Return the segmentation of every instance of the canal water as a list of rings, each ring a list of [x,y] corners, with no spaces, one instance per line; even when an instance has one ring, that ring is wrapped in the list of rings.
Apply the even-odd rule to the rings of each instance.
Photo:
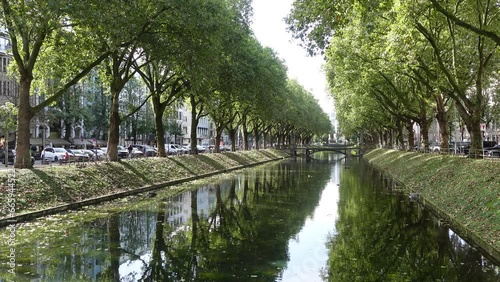
[[[364,163],[350,158],[347,162],[336,155],[323,154],[312,160],[286,160],[211,178],[203,181],[184,184],[185,192],[172,196],[164,190],[119,200],[99,207],[89,207],[82,211],[59,215],[16,226],[14,247],[1,244],[0,281],[308,281],[500,281],[500,269],[426,210]],[[5,229],[1,232],[2,242],[6,242],[13,230]],[[9,265],[9,255],[14,254],[16,266]]]

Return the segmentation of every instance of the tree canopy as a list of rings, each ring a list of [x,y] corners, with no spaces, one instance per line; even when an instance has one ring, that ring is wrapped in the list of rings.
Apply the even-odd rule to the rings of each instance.
[[[300,102],[288,98],[286,67],[273,50],[264,47],[256,40],[249,27],[252,15],[251,0],[227,0],[124,1],[84,1],[2,1],[0,19],[11,41],[13,62],[10,71],[20,82],[19,112],[17,116],[16,147],[19,156],[29,155],[30,123],[45,108],[63,104],[68,101],[80,101],[83,96],[86,102],[100,102],[93,111],[100,116],[108,110],[107,133],[110,160],[115,160],[119,140],[118,131],[122,121],[131,116],[151,100],[156,118],[155,128],[162,127],[162,116],[166,108],[191,97],[194,120],[211,112],[212,119],[221,121],[219,130],[228,130],[231,124],[239,124],[258,135],[279,132],[278,126],[284,119],[297,120],[295,116],[283,116],[287,108],[286,101],[300,104],[300,110],[293,115],[308,113],[324,117],[320,107],[311,105],[318,102],[306,94]],[[121,95],[128,82],[140,74],[151,92],[134,108],[123,107]],[[67,122],[80,123],[85,119],[91,125],[93,116],[82,110],[82,114],[58,116]],[[16,168],[30,167],[29,158],[16,158]],[[229,111],[222,120],[215,115],[223,109]],[[35,94],[42,98],[32,105],[30,96]],[[329,133],[310,129],[306,135]],[[95,125],[98,134],[103,134],[105,128]],[[323,124],[308,128],[327,129]],[[323,118],[306,119],[323,123]],[[61,113],[70,106],[68,102]],[[88,91],[97,91],[93,96]],[[80,108],[84,103],[73,108]]]
[[[413,148],[413,124],[418,124],[422,134],[422,145],[428,149],[430,124],[435,117],[439,124],[442,144],[448,147],[450,111],[456,111],[470,135],[472,152],[481,152],[483,135],[479,125],[490,120],[488,113],[496,112],[494,91],[498,75],[497,34],[499,19],[497,15],[500,7],[494,2],[456,1],[387,1],[383,0],[363,1],[320,1],[296,0],[287,21],[289,28],[303,43],[311,53],[323,52],[326,56],[329,87],[335,101],[340,129],[345,136],[358,136],[364,132],[390,147],[394,138],[400,147],[409,144],[408,148]]]

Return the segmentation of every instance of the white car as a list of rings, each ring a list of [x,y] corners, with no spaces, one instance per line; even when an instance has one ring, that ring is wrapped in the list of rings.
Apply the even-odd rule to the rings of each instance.
[[[181,150],[183,151],[183,154],[190,154],[190,146],[186,145],[185,146],[181,146]]]
[[[182,146],[178,144],[172,144],[176,147],[177,151],[177,154],[182,154],[187,153],[187,154],[190,152],[186,152]]]
[[[175,145],[177,144],[165,144],[165,150],[168,155],[175,155],[180,154],[183,152],[178,150],[180,149]]]
[[[128,151],[126,147],[119,145],[118,146],[118,152],[117,150],[118,158],[119,158],[123,159],[128,157]]]
[[[128,155],[128,147],[122,146],[118,146],[120,147],[118,148],[123,147],[124,151],[125,149],[127,153],[127,158],[129,157],[134,158],[143,157],[144,155],[144,153],[137,148],[136,147],[132,147],[132,149],[131,156]]]
[[[59,161],[65,162],[69,160],[70,156],[69,157],[69,153],[66,149],[62,148],[57,148],[47,147],[42,151],[41,156],[42,161],[58,162]]]
[[[208,148],[202,145],[196,145],[197,151],[199,153],[204,153],[207,149]]]
[[[105,147],[101,148],[95,148],[91,150],[97,155],[96,160],[104,159],[106,158],[107,148],[108,147]]]

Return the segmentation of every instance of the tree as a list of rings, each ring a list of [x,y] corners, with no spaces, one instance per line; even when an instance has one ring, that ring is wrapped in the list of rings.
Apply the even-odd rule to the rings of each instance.
[[[109,115],[109,122],[107,152],[109,158],[112,162],[118,160],[119,127],[122,121],[136,112],[147,102],[147,98],[137,107],[125,115],[121,115],[119,110],[120,96],[122,90],[126,84],[135,74],[137,69],[146,63],[143,59],[144,51],[143,47],[150,39],[147,37],[153,33],[163,15],[169,8],[167,3],[163,1],[126,2],[120,1],[107,1],[95,8],[97,12],[102,11],[101,17],[95,19],[92,31],[99,35],[99,40],[110,54],[102,67],[102,76],[104,81],[108,84],[111,97],[111,107]],[[117,12],[121,15],[119,17],[115,16]]]
[[[182,71],[182,76],[189,84],[188,92],[186,96],[191,109],[191,130],[190,134],[191,142],[191,151],[196,153],[197,137],[197,129],[199,120],[208,114],[205,110],[206,106],[212,103],[213,94],[217,89],[218,85],[219,71],[226,57],[224,51],[229,50],[226,43],[230,42],[234,35],[235,25],[240,25],[240,20],[235,20],[234,10],[231,10],[226,1],[215,0],[209,1],[200,1],[195,0],[184,2],[180,10],[186,12],[179,14],[180,19],[184,24],[179,33],[187,35],[176,39],[176,46],[185,47],[180,49],[176,60],[176,64]]]
[[[257,51],[263,49],[260,45],[250,33],[246,24],[241,25],[236,25],[228,31],[228,35],[224,37],[223,45],[225,49],[224,52],[224,57],[218,69],[218,75],[216,83],[216,88],[213,92],[211,102],[206,104],[205,109],[215,124],[215,152],[220,152],[221,137],[224,129],[229,129],[234,151],[236,130],[240,123],[236,122],[241,109],[241,105],[252,100],[256,96],[255,89],[257,84],[261,83],[255,75],[261,61],[257,59]]]
[[[321,51],[328,47],[327,54],[330,87],[336,102],[337,117],[342,131],[361,130],[368,127],[381,132],[388,130],[398,132],[400,143],[403,123],[411,137],[413,122],[418,122],[424,134],[424,145],[428,146],[426,130],[430,121],[429,107],[433,108],[440,127],[441,141],[445,150],[449,141],[448,119],[450,108],[456,108],[472,137],[472,148],[476,153],[481,151],[481,134],[478,123],[486,121],[484,114],[495,77],[495,68],[497,64],[495,34],[489,31],[497,29],[499,21],[495,16],[499,6],[490,1],[478,3],[471,1],[444,1],[432,0],[426,5],[422,2],[362,1],[353,0],[341,2],[297,0],[288,19],[289,28],[312,49]],[[388,111],[392,115],[384,117],[380,110]],[[373,116],[382,118],[373,126]],[[376,107],[368,112],[369,105]]]
[[[495,15],[499,12],[499,5],[494,1],[487,1],[482,3],[483,7],[477,6],[484,11],[480,17],[491,18],[491,21],[488,26],[484,26],[483,24],[475,22],[469,18],[465,17],[463,18],[455,13],[448,10],[448,6],[456,10],[459,6],[463,6],[466,4],[459,1],[450,1],[447,3],[442,3],[446,5],[446,6],[441,5],[439,0],[429,0],[437,11],[442,14],[450,21],[459,26],[477,34],[477,35],[486,37],[494,41],[496,45],[500,45],[500,36],[496,31],[500,26],[500,22]]]
[[[158,154],[161,158],[166,156],[165,147],[165,128],[163,120],[164,114],[167,108],[182,98],[184,93],[187,88],[187,81],[180,76],[172,67],[169,63],[167,59],[160,59],[156,60],[152,59],[146,66],[137,70],[148,88],[151,95],[151,103],[153,108],[155,123],[156,141],[158,150]],[[178,136],[180,132],[175,132]]]
[[[84,94],[83,93],[85,103],[84,106],[88,114],[84,115],[84,119],[83,123],[89,135],[85,138],[93,137],[99,139],[106,140],[108,131],[109,123],[108,117],[109,113],[110,101],[108,93],[106,90],[102,81],[98,75],[97,70],[93,70],[81,83]]]
[[[416,28],[429,43],[432,47],[440,70],[446,77],[448,84],[444,91],[453,101],[471,136],[471,149],[468,155],[475,157],[482,155],[482,133],[480,127],[484,112],[484,108],[488,99],[485,90],[491,82],[492,73],[496,72],[497,59],[495,55],[497,45],[480,35],[471,36],[471,31],[457,28],[456,24],[445,17],[439,17],[435,11],[425,12],[425,9],[419,16],[414,18]],[[456,5],[455,13],[474,20],[480,28],[488,28],[494,23],[488,18],[493,9],[488,5],[479,5],[467,6],[465,1],[463,6]],[[439,34],[432,28],[436,22],[448,28]]]
[[[143,83],[137,76],[133,76],[125,85],[122,90],[120,95],[119,112],[122,118],[121,127],[121,131],[129,140],[133,140],[134,145],[139,139],[139,135],[143,136],[142,139],[147,135],[151,134],[154,130],[154,123],[149,111],[150,109],[146,101],[147,101],[149,96]]]
[[[108,56],[108,52],[98,48],[99,42],[94,41],[87,28],[93,15],[86,10],[90,1],[50,1],[24,1],[20,0],[12,1],[2,0],[0,9],[2,13],[1,24],[6,27],[11,43],[11,50],[15,67],[15,75],[18,79],[20,84],[19,101],[19,112],[17,126],[16,146],[17,156],[15,164],[16,168],[32,167],[29,154],[30,122],[35,114],[54,102],[103,60]],[[32,91],[32,82],[44,78],[43,69],[38,63],[42,59],[45,65],[54,66],[53,72],[58,74],[57,86],[53,92],[46,94],[46,99],[35,106],[30,105],[30,95]],[[78,12],[87,11],[86,17],[78,17]],[[56,61],[63,64],[59,65],[50,63]]]

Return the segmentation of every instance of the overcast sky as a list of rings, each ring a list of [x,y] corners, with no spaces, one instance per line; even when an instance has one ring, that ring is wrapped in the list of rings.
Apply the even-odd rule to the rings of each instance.
[[[276,51],[282,59],[284,59],[288,68],[288,74],[289,78],[296,79],[304,88],[312,93],[319,101],[325,112],[329,113],[333,112],[333,101],[327,93],[327,86],[325,74],[321,69],[324,60],[320,57],[309,57],[304,49],[298,45],[296,41],[292,42],[293,38],[286,30],[286,25],[283,19],[287,16],[292,6],[293,0],[253,0],[253,9],[254,15],[252,28],[257,38],[263,46],[270,47]]]

